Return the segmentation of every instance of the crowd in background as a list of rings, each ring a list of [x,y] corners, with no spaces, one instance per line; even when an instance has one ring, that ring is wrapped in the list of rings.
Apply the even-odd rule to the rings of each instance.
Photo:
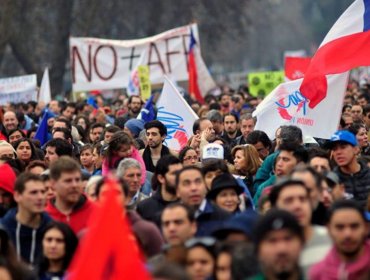
[[[370,91],[366,84],[360,86],[356,80],[350,80],[344,100],[342,113],[337,130],[330,139],[304,137],[300,128],[293,125],[276,126],[275,139],[271,140],[263,130],[255,130],[256,119],[251,115],[262,98],[251,97],[247,85],[234,89],[222,85],[219,95],[206,95],[204,105],[185,95],[191,107],[200,118],[194,122],[192,135],[178,152],[164,145],[168,130],[158,119],[146,122],[138,118],[145,101],[138,96],[119,95],[115,100],[104,100],[104,94],[92,96],[94,106],[85,100],[74,102],[53,100],[45,105],[32,101],[25,103],[4,105],[0,113],[1,128],[0,139],[0,279],[68,279],[68,269],[79,243],[89,229],[88,225],[107,188],[106,177],[113,173],[119,182],[120,203],[144,258],[146,267],[154,279],[230,280],[255,279],[370,279],[370,245],[369,241],[370,203]],[[42,143],[34,137],[45,113],[52,115],[48,120],[48,140]]]

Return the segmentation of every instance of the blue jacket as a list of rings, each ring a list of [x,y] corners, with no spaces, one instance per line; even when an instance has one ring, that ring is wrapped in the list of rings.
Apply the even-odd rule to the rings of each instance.
[[[196,216],[197,229],[196,236],[199,237],[206,236],[210,236],[214,229],[218,227],[220,224],[222,222],[232,216],[231,215],[231,214],[220,208],[214,204],[212,204],[208,199],[204,210],[197,218]]]
[[[3,226],[8,233],[10,238],[15,246],[18,256],[21,256],[24,261],[31,264],[35,264],[39,257],[42,252],[42,241],[41,236],[48,223],[52,220],[46,212],[42,213],[42,217],[40,226],[36,229],[31,228],[27,226],[21,224],[16,220],[17,208],[14,208],[9,210],[5,216],[0,221]]]

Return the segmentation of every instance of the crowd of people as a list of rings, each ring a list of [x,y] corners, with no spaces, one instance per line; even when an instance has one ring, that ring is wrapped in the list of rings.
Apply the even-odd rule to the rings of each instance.
[[[352,80],[348,86],[338,130],[328,139],[304,137],[300,128],[293,125],[284,125],[276,128],[275,139],[271,140],[263,130],[255,130],[256,119],[251,115],[261,99],[250,96],[246,85],[235,90],[227,86],[220,87],[220,95],[206,95],[204,105],[187,97],[188,102],[199,117],[193,124],[193,134],[179,152],[165,146],[168,133],[166,126],[158,120],[144,121],[138,117],[144,104],[140,96],[119,95],[117,99],[107,103],[103,95],[94,96],[96,107],[85,100],[74,102],[52,100],[47,106],[34,102],[4,105],[0,113],[1,128],[0,139],[0,279],[68,279],[70,263],[89,229],[94,212],[102,203],[108,176],[114,175],[118,183],[118,191],[123,198],[120,204],[143,256],[143,263],[153,279],[179,280],[306,279],[346,279],[361,280],[370,279],[370,133],[370,90]],[[42,117],[48,115],[48,140],[43,144],[35,136]]]

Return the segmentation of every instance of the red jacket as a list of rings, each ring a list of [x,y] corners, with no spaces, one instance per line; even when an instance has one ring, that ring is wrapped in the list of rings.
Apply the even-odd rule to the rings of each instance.
[[[95,204],[88,199],[85,195],[82,195],[79,201],[74,208],[70,215],[66,215],[60,212],[55,206],[55,200],[50,200],[47,205],[45,210],[54,220],[68,224],[77,235],[79,233],[86,228],[90,215],[95,209]]]

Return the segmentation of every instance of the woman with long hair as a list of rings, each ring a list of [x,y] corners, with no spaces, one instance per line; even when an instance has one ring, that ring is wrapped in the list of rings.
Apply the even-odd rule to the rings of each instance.
[[[253,197],[254,194],[253,189],[253,181],[254,177],[262,163],[262,161],[259,156],[258,152],[254,146],[250,144],[246,144],[244,145],[239,145],[234,147],[232,151],[232,155],[234,159],[234,166],[235,174],[239,175],[248,188]]]
[[[76,236],[70,227],[66,224],[52,221],[46,228],[43,235],[42,240],[42,255],[38,267],[38,275],[40,280],[65,279],[63,278],[68,267],[76,250],[78,244],[78,240]]]
[[[124,132],[120,131],[114,134],[111,139],[107,147],[105,152],[104,157],[102,168],[102,175],[104,176],[108,174],[110,170],[115,170],[122,159],[127,158],[132,158],[136,160],[140,163],[141,169],[141,184],[145,184],[146,174],[146,169],[144,161],[140,154],[138,149],[135,146],[134,139]]]
[[[36,149],[33,143],[30,139],[26,138],[22,138],[13,143],[13,146],[17,154],[17,158],[22,160],[25,163],[26,167],[30,162],[34,160],[38,160],[39,158],[36,152]]]
[[[197,165],[199,162],[199,158],[198,154],[195,149],[189,146],[185,146],[180,152],[179,155],[179,159],[181,163],[185,166]]]
[[[34,274],[22,261],[18,260],[17,254],[13,244],[10,239],[8,234],[4,228],[0,225],[0,267],[5,268],[8,273],[9,279],[15,280],[32,279],[36,279]],[[5,278],[3,273],[0,278],[1,279]]]

